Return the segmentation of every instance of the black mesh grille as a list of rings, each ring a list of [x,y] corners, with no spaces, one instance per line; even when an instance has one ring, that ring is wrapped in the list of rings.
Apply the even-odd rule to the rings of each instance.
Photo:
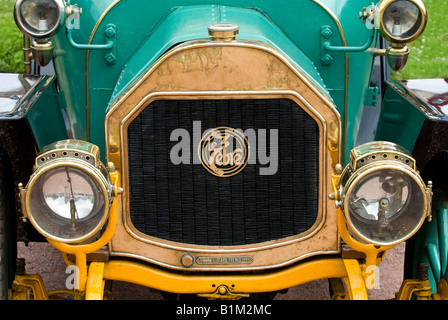
[[[130,217],[135,228],[146,235],[177,242],[201,245],[244,245],[279,239],[299,234],[309,229],[315,222],[318,210],[319,170],[319,133],[317,123],[294,102],[286,99],[267,99],[263,100],[174,100],[152,102],[130,125],[128,131],[129,153]],[[267,129],[267,150],[270,151],[269,138],[270,129],[278,129],[278,171],[273,175],[260,175],[259,169],[269,165],[249,164],[238,174],[224,178],[212,175],[200,164],[193,164],[193,153],[197,151],[197,145],[190,141],[191,164],[174,165],[170,159],[170,151],[177,141],[170,141],[171,131],[181,127],[193,135],[193,121],[201,121],[202,130],[224,126],[241,129]]]

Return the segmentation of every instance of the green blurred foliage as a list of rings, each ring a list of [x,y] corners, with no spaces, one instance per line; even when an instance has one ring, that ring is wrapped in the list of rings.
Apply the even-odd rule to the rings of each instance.
[[[448,78],[448,25],[446,22],[448,15],[448,0],[423,0],[428,12],[428,23],[422,36],[412,43],[408,44],[410,51],[408,62],[403,70],[393,74],[393,79],[400,80],[405,79],[428,78]]]
[[[23,36],[15,24],[13,14],[14,0],[0,0],[0,72],[5,73],[17,73],[24,72],[23,57]]]

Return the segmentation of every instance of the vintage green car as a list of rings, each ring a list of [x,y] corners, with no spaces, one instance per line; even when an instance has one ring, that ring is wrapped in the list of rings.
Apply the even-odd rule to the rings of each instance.
[[[39,275],[27,274],[16,248],[17,241],[47,241],[62,253],[65,262],[76,270],[75,286],[59,292],[72,294],[75,299],[104,299],[112,297],[106,285],[109,281],[124,281],[150,287],[172,297],[195,296],[210,299],[238,299],[269,295],[316,279],[330,279],[332,299],[367,299],[367,290],[374,286],[376,268],[387,250],[406,241],[406,277],[396,299],[446,299],[447,240],[447,183],[448,139],[438,139],[446,133],[448,85],[443,79],[403,81],[388,81],[387,70],[401,70],[409,56],[408,44],[423,34],[427,21],[427,11],[421,0],[230,0],[208,1],[78,0],[17,0],[13,11],[17,25],[24,35],[26,73],[0,75],[0,297],[12,299],[52,299],[58,294],[47,292]],[[370,121],[371,134],[360,125],[365,106],[381,105],[378,121]],[[55,71],[45,75],[35,70],[50,64]]]

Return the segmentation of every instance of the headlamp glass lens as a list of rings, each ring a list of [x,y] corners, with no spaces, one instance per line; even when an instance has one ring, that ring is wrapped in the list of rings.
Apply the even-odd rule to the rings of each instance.
[[[25,29],[34,34],[39,35],[45,35],[55,28],[59,23],[60,15],[59,10],[57,6],[54,1],[50,0],[26,0],[21,4],[19,11],[20,16]]]
[[[368,174],[358,181],[351,192],[348,200],[349,216],[353,226],[362,236],[376,243],[383,244],[387,244],[402,240],[408,237],[420,223],[424,214],[424,196],[421,189],[415,180],[406,173],[401,171],[389,169],[381,169]]]
[[[42,190],[45,201],[48,206],[53,212],[62,217],[67,219],[71,219],[72,212],[74,207],[75,217],[77,219],[82,219],[88,216],[92,211],[95,201],[95,195],[92,189],[91,181],[87,178],[85,174],[82,175],[71,168],[65,166],[65,169],[50,176],[43,182]]]
[[[415,35],[418,31],[422,23],[422,15],[418,7],[413,3],[409,1],[403,0],[399,0],[401,1],[396,1],[390,4],[386,9],[383,16],[383,23],[386,30],[392,37],[399,39],[406,39]]]
[[[101,187],[97,180],[89,173],[77,167],[69,166],[59,166],[43,173],[36,181],[30,190],[29,203],[29,209],[34,221],[45,233],[57,238],[65,240],[72,240],[81,238],[97,229],[104,217],[106,205],[106,201]]]

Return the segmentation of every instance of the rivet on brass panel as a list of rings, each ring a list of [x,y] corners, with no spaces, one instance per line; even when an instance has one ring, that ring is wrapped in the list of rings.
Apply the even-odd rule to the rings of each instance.
[[[181,262],[184,267],[189,267],[193,264],[194,260],[194,258],[191,254],[187,253],[181,257]]]

